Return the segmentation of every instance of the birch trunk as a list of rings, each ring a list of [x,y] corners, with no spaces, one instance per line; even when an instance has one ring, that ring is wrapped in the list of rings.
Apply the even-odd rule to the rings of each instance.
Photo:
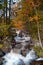
[[[42,49],[43,47],[41,41],[40,32],[39,25],[39,21],[37,19],[36,23],[37,21],[37,30],[38,34],[39,44],[41,47]],[[33,1],[33,5],[35,12],[35,14],[38,16],[37,10],[34,4],[34,3]]]

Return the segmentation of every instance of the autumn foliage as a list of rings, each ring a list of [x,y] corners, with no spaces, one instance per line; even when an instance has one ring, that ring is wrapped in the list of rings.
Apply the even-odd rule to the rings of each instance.
[[[38,15],[35,14],[34,6],[33,2],[34,2],[36,6],[38,4],[39,6],[39,0],[34,0],[36,1],[32,0],[21,0],[21,2],[19,4],[23,7],[21,9],[17,9],[17,15],[15,19],[14,21],[13,19],[12,25],[17,28],[22,30],[23,29],[25,28],[25,24],[24,26],[25,23],[30,22],[36,21],[35,22],[40,19]],[[28,24],[26,24],[26,25],[27,25]]]
[[[23,30],[24,29],[24,25],[22,24],[25,24],[21,21],[14,21],[13,19],[12,26],[13,26],[18,29]]]

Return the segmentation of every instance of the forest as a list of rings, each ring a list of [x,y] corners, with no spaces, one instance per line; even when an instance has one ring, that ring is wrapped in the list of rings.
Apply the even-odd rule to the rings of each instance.
[[[33,49],[34,49],[34,50],[39,58],[41,58],[39,57],[43,58],[43,0],[16,0],[18,1],[14,0],[16,1],[12,0],[0,0],[0,57],[4,55],[2,54],[5,54],[11,51],[11,48],[14,52],[18,52],[16,53],[21,52],[22,49],[22,53],[25,57],[25,55],[27,51],[25,50],[29,49],[27,50]],[[39,63],[39,65],[43,65],[43,64]],[[28,64],[26,65],[31,65],[29,64]],[[1,65],[1,61],[0,63]],[[2,65],[4,65],[3,63]],[[5,65],[7,65],[6,63]],[[18,63],[17,65],[19,65]],[[21,63],[20,65],[22,65]],[[23,65],[25,65],[24,63]],[[33,65],[35,65],[34,63]],[[27,40],[29,41],[26,41]],[[25,42],[22,42],[23,41]],[[22,47],[24,48],[21,48]]]

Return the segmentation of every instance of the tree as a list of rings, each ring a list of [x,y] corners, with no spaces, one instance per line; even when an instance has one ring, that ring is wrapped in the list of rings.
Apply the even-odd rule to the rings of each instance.
[[[30,21],[31,18],[31,21],[35,20],[37,24],[37,29],[39,42],[40,46],[42,47],[41,39],[40,36],[39,25],[38,16],[37,9],[38,9],[40,4],[40,0],[34,0],[36,1],[32,0],[22,0],[21,3],[22,7],[19,11],[18,9],[18,15],[16,19],[17,20],[22,20],[23,22],[27,22],[26,23]],[[35,17],[34,18],[34,16],[35,16]]]
[[[11,9],[11,0],[4,0],[4,20],[5,23],[10,23],[10,19]],[[8,11],[9,11],[9,17],[8,15]],[[8,6],[9,4],[9,8]],[[9,2],[9,3],[8,4],[8,2]],[[8,21],[8,19],[9,19],[9,20]],[[9,10],[8,10],[8,9],[9,9]],[[6,19],[5,19],[5,18],[6,18]],[[5,21],[6,20],[6,22]]]
[[[6,14],[5,12],[6,16],[6,24],[7,22],[7,0],[4,1],[5,3],[4,2],[5,6],[6,12],[5,10]]]
[[[40,46],[43,48],[42,46],[40,34],[39,23],[38,19],[36,20],[37,24],[38,36]],[[32,3],[33,7],[35,11],[35,14],[38,16],[37,10],[35,5],[33,1]]]
[[[32,12],[32,8],[30,3],[31,1],[28,2],[28,0],[23,0],[20,2],[22,7],[21,7],[20,11],[18,8],[18,15],[16,19],[17,20],[27,21],[28,20],[31,15],[32,17],[32,13],[30,12]]]
[[[0,8],[2,9],[4,16],[4,23],[5,21],[5,13],[6,15],[6,23],[7,21],[7,0],[1,0],[1,4]],[[5,10],[6,8],[6,12]]]
[[[11,0],[9,2],[9,22],[10,24],[10,20],[11,10]]]

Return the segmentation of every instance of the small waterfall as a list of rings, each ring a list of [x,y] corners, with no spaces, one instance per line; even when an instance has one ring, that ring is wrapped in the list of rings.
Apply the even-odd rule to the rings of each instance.
[[[16,29],[17,36],[19,36],[20,30],[18,30]]]
[[[24,56],[18,53],[16,53],[12,50],[3,57],[4,58],[3,65],[30,65],[31,61],[35,60],[37,57],[34,50],[33,49],[29,51],[28,52],[26,55],[27,56]],[[21,42],[25,43],[25,41],[30,41],[30,37],[24,37],[26,36],[21,37],[19,36],[20,30],[16,30],[17,36],[15,38],[16,42]],[[26,44],[27,44],[27,43],[26,42]]]
[[[26,65],[30,65],[31,62],[37,58],[37,56],[34,50],[33,49],[30,51],[29,52],[26,56],[25,60],[24,61]]]
[[[21,55],[16,53],[15,54],[12,50],[10,53],[6,54],[3,58],[5,59],[3,63],[3,65],[20,65],[24,62],[20,61],[24,59],[24,58],[26,58]]]
[[[32,50],[25,56],[27,57],[25,57],[20,54],[15,53],[12,51],[4,56],[3,58],[5,59],[3,63],[3,65],[25,65],[23,64],[27,65],[31,65],[30,64],[31,61],[36,59],[38,57],[34,54],[36,53]]]

